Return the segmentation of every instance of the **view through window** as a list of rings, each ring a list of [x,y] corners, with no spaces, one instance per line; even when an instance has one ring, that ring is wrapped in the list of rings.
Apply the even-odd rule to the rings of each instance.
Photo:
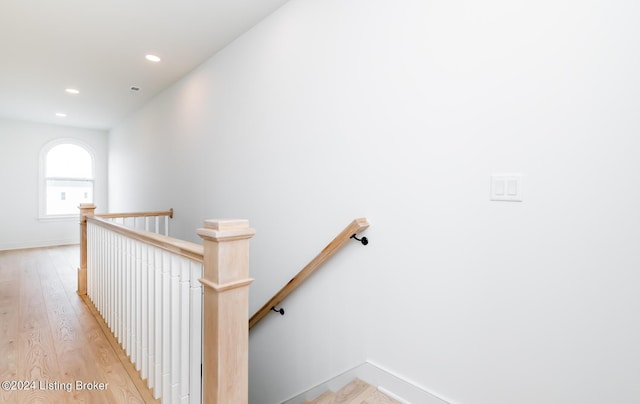
[[[45,173],[46,215],[73,215],[78,213],[78,207],[80,203],[92,203],[94,186],[93,159],[90,153],[84,148],[78,145],[65,143],[54,146],[47,153],[45,159]]]

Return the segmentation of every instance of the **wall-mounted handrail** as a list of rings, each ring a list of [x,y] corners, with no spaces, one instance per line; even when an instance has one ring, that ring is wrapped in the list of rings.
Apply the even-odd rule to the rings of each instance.
[[[349,241],[352,236],[361,232],[368,228],[369,224],[365,218],[359,218],[354,220],[340,233],[311,261],[250,318],[249,325],[250,329],[269,313],[273,308],[277,306],[328,260],[332,256]]]

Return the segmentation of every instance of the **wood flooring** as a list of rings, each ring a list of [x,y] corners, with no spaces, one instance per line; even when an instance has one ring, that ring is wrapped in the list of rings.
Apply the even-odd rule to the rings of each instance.
[[[79,261],[79,246],[60,247],[23,250],[0,251],[0,383],[0,403],[97,403],[125,403],[129,404],[146,403],[157,403],[102,322],[94,316],[93,306],[76,293],[76,278]]]

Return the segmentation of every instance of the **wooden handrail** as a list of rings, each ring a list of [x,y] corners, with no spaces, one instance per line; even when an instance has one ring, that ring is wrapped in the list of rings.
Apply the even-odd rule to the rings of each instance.
[[[369,224],[365,218],[359,218],[354,220],[340,233],[311,261],[251,317],[249,323],[249,330],[269,313],[273,307],[277,306],[296,289],[344,245],[348,242],[352,235],[357,234],[369,227]]]
[[[133,229],[107,220],[101,215],[97,215],[92,217],[87,217],[86,220],[92,223],[109,229],[115,232],[139,241],[147,243],[168,251],[172,252],[199,262],[203,262],[203,246],[198,244],[147,231]]]
[[[94,214],[96,218],[97,217],[108,219],[119,218],[142,217],[151,217],[160,216],[158,217],[166,216],[170,218],[173,218],[174,211],[172,207],[170,210],[166,211],[139,212],[119,213]]]

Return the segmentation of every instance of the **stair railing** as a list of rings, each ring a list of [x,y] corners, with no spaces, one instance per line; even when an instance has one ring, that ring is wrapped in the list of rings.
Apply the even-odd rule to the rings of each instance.
[[[78,272],[78,293],[87,295],[148,385],[156,399],[161,398],[163,403],[248,403],[248,288],[253,280],[249,276],[249,240],[255,233],[246,220],[207,220],[197,233],[203,240],[203,246],[162,235],[127,227],[95,214],[95,204],[82,204],[80,208],[81,256]]]
[[[284,299],[292,293],[330,258],[348,242],[352,238],[362,242],[365,246],[368,242],[366,238],[358,239],[355,236],[369,227],[369,224],[365,218],[359,218],[354,220],[341,232],[312,260],[252,316],[249,321],[249,327],[250,329],[272,311],[276,311],[283,315],[285,310],[277,308]]]
[[[124,213],[117,213],[97,214],[94,216],[109,220],[112,222],[121,224],[128,227],[153,232],[159,234],[169,235],[169,219],[172,219],[174,212],[172,208],[167,211],[138,212]]]

